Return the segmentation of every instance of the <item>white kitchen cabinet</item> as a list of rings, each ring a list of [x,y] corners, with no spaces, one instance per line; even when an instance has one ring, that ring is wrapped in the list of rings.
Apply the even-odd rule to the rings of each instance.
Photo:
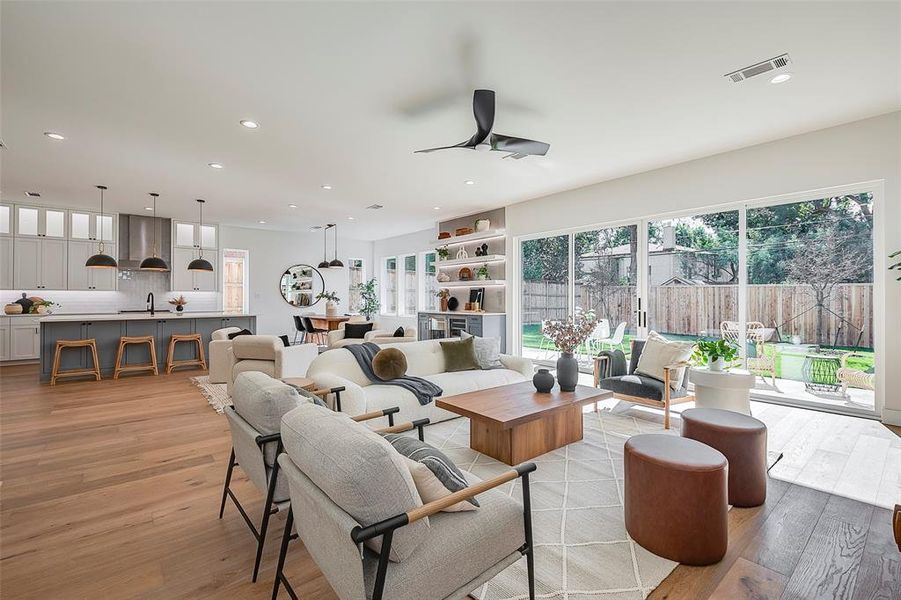
[[[188,270],[189,263],[200,256],[199,250],[195,249],[175,247],[173,251],[171,270],[172,270],[172,291],[176,292],[183,291],[216,291],[218,278],[217,253],[213,251],[204,252],[203,257],[213,265],[213,272],[197,272]]]
[[[5,361],[9,360],[10,352],[10,318],[0,318],[0,361]]]
[[[25,317],[10,317],[9,338],[9,356],[8,360],[26,360],[39,358],[40,354],[40,331],[39,318]]]
[[[118,269],[107,269],[89,268],[84,265],[87,259],[98,251],[98,242],[68,241],[67,264],[68,290],[92,290],[107,291],[117,289]],[[104,252],[111,256],[116,256],[116,246],[111,244],[104,244]]]
[[[84,241],[97,241],[116,242],[116,216],[110,214],[79,210],[68,210],[69,220],[69,239]]]
[[[13,238],[9,237],[0,237],[0,290],[8,290],[13,288]]]
[[[198,223],[179,221],[173,221],[173,238],[175,247],[186,248],[200,248],[214,250],[218,248],[218,226],[206,224],[202,226]]]
[[[25,290],[36,289],[63,290],[67,289],[67,241],[47,238],[23,237],[16,237],[14,241],[13,262],[13,287]]]
[[[15,236],[66,239],[67,235],[67,211],[63,209],[20,205],[15,205]]]

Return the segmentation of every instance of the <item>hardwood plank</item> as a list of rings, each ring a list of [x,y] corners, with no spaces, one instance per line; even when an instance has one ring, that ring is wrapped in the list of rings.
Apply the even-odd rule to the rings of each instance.
[[[800,560],[786,586],[783,596],[783,600],[810,600],[824,598],[850,598],[856,585],[866,539],[867,526],[854,525],[834,518],[824,516],[820,519]]]
[[[892,511],[880,508],[874,508],[870,521],[859,575],[852,600],[901,600],[901,553],[896,545],[892,531]]]
[[[739,557],[710,596],[710,600],[739,600],[743,599],[756,600],[778,600],[781,596],[787,580],[786,576]]]

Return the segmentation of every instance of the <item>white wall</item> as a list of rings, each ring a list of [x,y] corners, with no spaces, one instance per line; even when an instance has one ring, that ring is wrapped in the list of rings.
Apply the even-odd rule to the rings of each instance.
[[[884,180],[884,196],[876,207],[876,242],[884,244],[885,252],[876,256],[876,298],[877,406],[884,405],[883,420],[901,426],[901,342],[901,284],[886,273],[886,254],[901,248],[901,111],[877,117],[717,155],[632,176],[600,183],[512,205],[507,207],[508,256],[512,253],[516,242],[512,237],[569,228],[578,228],[620,220],[641,218],[662,213],[691,209],[874,180]],[[507,311],[512,314],[512,294],[508,294]],[[512,335],[512,319],[508,319],[508,340]]]
[[[316,267],[322,259],[323,246],[321,233],[276,231],[226,226],[220,226],[220,249],[243,249],[249,251],[249,312],[256,315],[258,333],[276,335],[289,334],[293,338],[293,315],[307,313],[325,313],[325,305],[322,301],[314,306],[301,309],[293,307],[282,298],[278,286],[281,276],[285,269],[295,264],[308,264]],[[348,257],[361,258],[365,261],[367,276],[372,272],[372,242],[338,238],[339,257],[345,264],[345,268],[339,270],[321,269],[326,290],[337,292],[340,299],[339,314],[346,311],[349,287],[348,271],[346,267]],[[333,240],[330,234],[328,246],[330,259],[334,257]]]
[[[434,241],[437,237],[437,228],[430,228],[425,230],[375,241],[373,244],[374,268],[369,272],[380,281],[378,286],[382,286],[382,263],[384,258],[414,253],[418,254],[435,248]],[[377,319],[379,323],[379,327],[383,329],[394,329],[399,326],[417,328],[416,316],[401,316],[380,314]],[[381,311],[385,309],[383,301]]]

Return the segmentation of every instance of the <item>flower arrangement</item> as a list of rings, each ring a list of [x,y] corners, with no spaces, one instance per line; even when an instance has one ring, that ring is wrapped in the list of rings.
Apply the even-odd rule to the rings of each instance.
[[[316,295],[316,299],[320,300],[324,299],[328,302],[332,302],[336,303],[340,302],[340,298],[337,296],[336,292],[324,291]]]
[[[188,302],[186,298],[182,295],[180,295],[176,298],[170,298],[168,301],[169,304],[177,307],[181,307],[185,306]]]
[[[436,248],[436,252],[439,260],[443,261],[448,259],[449,255],[449,249],[447,245],[441,246],[443,247]]]
[[[436,297],[440,299],[447,299],[450,295],[450,293],[448,289],[445,288],[438,290],[435,294]]]
[[[553,341],[557,349],[564,353],[573,353],[589,336],[596,326],[596,319],[590,316],[577,315],[574,317],[570,316],[561,321],[549,321],[543,330],[543,334]]]

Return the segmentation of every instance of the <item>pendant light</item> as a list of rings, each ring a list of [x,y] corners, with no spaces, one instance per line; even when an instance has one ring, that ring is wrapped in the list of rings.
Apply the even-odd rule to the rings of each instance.
[[[197,199],[196,201],[200,207],[200,230],[201,242],[198,246],[199,248],[199,257],[191,261],[187,267],[189,271],[212,272],[214,268],[210,262],[203,258],[202,239],[203,224],[202,215],[203,205],[206,201],[202,199]]]
[[[326,269],[330,268],[330,264],[327,258],[327,231],[329,227],[327,224],[323,229],[323,259],[318,265],[318,269]]]
[[[334,269],[340,269],[344,267],[344,265],[338,258],[337,247],[338,243],[337,228],[337,224],[330,224],[330,228],[334,228],[335,232],[335,259],[329,262],[329,268]]]
[[[156,231],[157,227],[156,216],[156,201],[159,195],[158,193],[148,193],[153,199],[153,237],[152,256],[144,258],[140,265],[140,270],[151,271],[168,271],[169,267],[165,261],[157,255],[157,238]]]
[[[104,253],[103,228],[103,218],[104,192],[108,187],[101,185],[95,187],[100,190],[100,218],[99,222],[101,231],[99,233],[100,241],[98,247],[98,253],[93,255],[88,258],[85,264],[86,268],[110,268],[114,269],[118,266],[116,260],[112,257]]]

